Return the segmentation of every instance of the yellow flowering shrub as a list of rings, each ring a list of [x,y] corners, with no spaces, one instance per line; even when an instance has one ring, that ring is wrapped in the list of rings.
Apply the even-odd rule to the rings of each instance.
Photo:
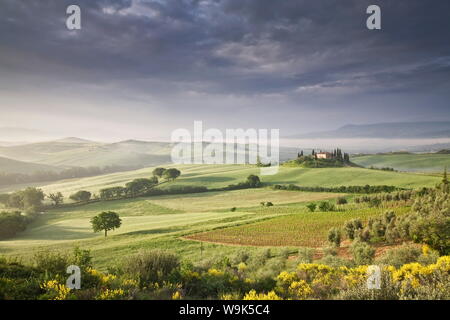
[[[68,296],[71,290],[71,289],[67,287],[63,284],[61,284],[56,280],[49,280],[51,281],[44,282],[40,287],[45,290],[46,290],[50,297],[50,300],[63,300],[67,299]]]
[[[102,291],[101,291],[97,298],[99,300],[116,300],[121,299],[125,297],[125,291],[122,289],[107,289]]]
[[[298,280],[300,281],[293,281],[290,285],[288,291],[290,296],[300,300],[309,298],[313,293],[313,291],[311,287],[303,280]]]
[[[104,285],[111,284],[114,280],[118,279],[116,278],[118,277],[112,274],[106,274],[106,275],[99,271],[92,268],[88,268],[87,271],[89,274],[97,278],[102,285]]]
[[[176,291],[176,292],[172,294],[172,300],[180,300],[182,299],[182,295],[180,291]]]
[[[347,287],[355,287],[363,283],[367,280],[367,272],[368,266],[363,265],[353,268],[342,267],[338,270],[343,274],[343,280]]]
[[[210,268],[212,269],[209,269],[207,273],[209,274],[207,275],[216,276],[223,276],[224,274],[225,273],[221,271],[214,268]]]
[[[246,294],[245,295],[243,299],[244,300],[282,300],[282,298],[278,296],[275,292],[276,291],[271,291],[266,294],[263,293],[257,294],[255,290],[252,290]]]

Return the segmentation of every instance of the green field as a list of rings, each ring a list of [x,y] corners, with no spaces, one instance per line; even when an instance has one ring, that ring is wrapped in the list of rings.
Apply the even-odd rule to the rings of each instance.
[[[327,234],[329,229],[333,227],[341,227],[347,221],[355,218],[359,218],[363,221],[370,217],[379,215],[385,212],[385,209],[365,208],[355,208],[341,212],[310,212],[302,211],[289,215],[251,224],[222,229],[193,235],[187,238],[203,241],[237,245],[266,246],[280,246],[311,247],[315,248],[322,247],[327,245]],[[395,208],[396,213],[404,213],[409,209],[405,207]],[[291,210],[292,213],[300,210]]]
[[[159,248],[168,249],[191,259],[199,259],[207,255],[224,254],[236,250],[236,246],[226,246],[219,244],[189,240],[185,237],[202,234],[209,236],[201,240],[247,245],[249,250],[254,250],[253,245],[283,246],[320,245],[325,241],[324,236],[330,226],[340,226],[346,220],[353,217],[366,217],[381,212],[376,210],[351,210],[347,212],[319,213],[310,214],[305,207],[306,203],[333,199],[343,195],[332,193],[325,193],[272,190],[269,185],[292,183],[303,186],[320,186],[329,187],[345,185],[392,185],[408,188],[419,188],[425,186],[433,186],[441,180],[435,176],[381,171],[357,168],[332,168],[314,169],[281,167],[278,174],[270,176],[261,176],[262,181],[267,184],[265,188],[178,195],[155,196],[142,198],[100,202],[51,210],[42,214],[23,232],[11,239],[0,242],[0,254],[29,259],[38,251],[47,249],[67,252],[76,246],[91,249],[97,266],[104,269],[117,259],[133,253],[143,248]],[[162,184],[162,188],[172,185],[192,185],[213,188],[222,187],[244,181],[249,174],[260,174],[259,168],[248,165],[183,165],[178,167],[183,174],[176,181]],[[40,186],[46,193],[60,191],[66,196],[82,189],[97,193],[102,188],[120,185],[140,177],[150,177],[153,167],[139,170],[117,173],[94,177],[61,181]],[[106,239],[100,234],[92,233],[90,219],[101,212],[109,210],[117,212],[123,220],[122,227],[110,233]],[[272,202],[274,207],[261,207],[260,202]],[[1,191],[11,191],[19,188],[15,186]],[[254,238],[256,242],[248,241]]]
[[[114,259],[112,255],[119,256],[130,254],[142,248],[164,247],[187,256],[200,253],[198,242],[183,240],[179,237],[190,234],[271,218],[303,209],[306,202],[335,198],[339,194],[325,193],[306,193],[283,191],[274,191],[266,189],[254,189],[250,190],[219,192],[179,196],[163,196],[125,200],[101,202],[82,206],[53,210],[41,215],[22,233],[10,240],[0,241],[0,254],[28,259],[37,251],[47,249],[66,252],[76,246],[91,249],[95,254],[97,265],[106,266]],[[123,221],[123,226],[113,232],[105,239],[101,233],[96,234],[92,232],[89,220],[100,212],[106,210],[113,210],[119,213]],[[260,201],[274,200],[275,207],[259,208]],[[214,249],[215,245],[210,244],[205,246],[205,250]],[[238,207],[238,211],[232,212],[228,209],[233,206]],[[287,205],[296,202],[295,206]],[[288,207],[287,211],[279,210]]]
[[[366,167],[370,167],[372,166],[378,168],[387,167],[394,168],[395,170],[411,172],[442,172],[445,167],[450,167],[450,154],[381,154],[377,155],[371,155],[359,156],[351,158],[351,161],[359,165]]]
[[[296,184],[302,186],[321,186],[326,187],[358,185],[391,185],[406,188],[432,187],[440,181],[439,177],[427,175],[383,171],[349,167],[343,168],[296,168],[280,167],[277,175],[261,176],[261,180],[267,184]],[[182,185],[205,186],[209,188],[218,188],[244,181],[249,174],[260,174],[259,168],[249,165],[180,165],[176,166],[183,174],[176,181],[166,185]],[[96,193],[102,188],[122,185],[136,178],[150,177],[153,168],[147,168],[138,170],[116,173],[93,177],[67,180],[50,183],[32,184],[41,187],[46,192],[61,192],[67,196],[82,189]],[[31,185],[27,184],[0,188],[0,192],[10,192]]]

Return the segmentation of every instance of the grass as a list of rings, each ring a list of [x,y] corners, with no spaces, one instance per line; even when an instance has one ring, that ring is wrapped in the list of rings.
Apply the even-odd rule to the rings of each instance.
[[[317,186],[330,187],[346,185],[391,185],[406,188],[432,187],[440,181],[439,177],[428,175],[421,175],[408,173],[390,172],[358,168],[294,168],[280,167],[277,175],[261,176],[263,182],[269,184],[287,184],[291,183],[303,186]],[[182,172],[182,176],[175,181],[163,186],[184,185],[205,186],[209,188],[218,188],[244,181],[248,175],[253,174],[260,175],[260,170],[254,166],[248,165],[177,165]],[[137,170],[110,174],[94,177],[67,180],[50,183],[33,184],[41,188],[47,193],[60,191],[66,196],[82,189],[97,193],[102,188],[122,185],[136,178],[150,177],[153,167]],[[0,192],[10,192],[25,187],[29,185],[19,185],[0,188]]]
[[[330,228],[335,227],[341,227],[347,221],[354,218],[359,218],[365,221],[370,217],[382,214],[386,209],[362,208],[339,212],[307,212],[305,211],[250,224],[206,232],[188,236],[189,239],[227,244],[250,246],[286,246],[309,247],[321,247],[327,244],[327,235]],[[405,207],[392,209],[398,213],[403,213],[409,209]]]
[[[291,207],[293,211],[304,207],[308,201],[336,198],[339,194],[325,193],[309,193],[282,191],[275,191],[268,189],[254,189],[233,191],[204,193],[180,196],[163,196],[125,200],[101,202],[80,206],[53,210],[41,215],[23,232],[14,238],[0,242],[0,254],[26,259],[30,259],[37,250],[53,250],[66,252],[77,246],[91,249],[96,257],[96,262],[102,266],[108,266],[118,255],[110,252],[122,251],[129,254],[143,248],[153,247],[155,240],[166,249],[177,250],[161,243],[174,241],[185,247],[189,241],[177,239],[185,235],[246,223],[250,223],[282,215],[277,204]],[[93,233],[90,224],[90,219],[102,211],[112,210],[118,212],[123,222],[120,228],[110,232],[106,240],[101,233]],[[275,206],[270,208],[260,208],[260,201],[274,201]],[[234,213],[228,209],[233,206],[239,207]]]
[[[383,154],[379,155],[371,155],[354,157],[350,160],[355,163],[367,167],[373,166],[378,168],[385,167],[390,167],[400,171],[417,172],[442,172],[446,166],[450,168],[450,154]]]
[[[348,212],[320,213],[308,214],[304,206],[309,202],[334,199],[340,194],[326,193],[295,192],[262,188],[256,189],[181,195],[171,195],[93,203],[88,205],[55,209],[40,215],[25,231],[14,238],[0,242],[0,254],[17,257],[25,260],[30,259],[37,251],[44,250],[67,252],[76,246],[92,250],[96,267],[105,269],[116,263],[118,259],[146,248],[168,249],[190,259],[200,259],[210,255],[232,253],[237,247],[208,243],[203,244],[185,237],[203,240],[245,245],[248,250],[253,250],[253,245],[266,246],[317,246],[323,243],[325,234],[331,226],[339,225],[353,217],[367,217],[382,212],[375,209],[355,210],[350,208]],[[433,176],[381,171],[356,168],[326,168],[322,169],[280,168],[279,174],[271,176],[260,176],[263,182],[270,185],[294,183],[302,186],[377,185],[385,184],[411,188],[435,185],[441,178]],[[253,166],[237,165],[183,165],[178,167],[182,172],[182,176],[174,182],[164,185],[195,185],[215,188],[244,181],[249,174],[259,174],[259,169]],[[61,191],[66,197],[81,189],[97,193],[102,188],[121,185],[136,178],[151,176],[152,168],[137,170],[94,177],[61,181],[41,186],[45,193]],[[92,217],[103,211],[117,211],[123,220],[122,227],[109,233],[106,239],[99,233],[93,233],[89,222]],[[274,207],[261,207],[260,202],[273,202]],[[230,212],[231,207],[237,207],[236,211]]]

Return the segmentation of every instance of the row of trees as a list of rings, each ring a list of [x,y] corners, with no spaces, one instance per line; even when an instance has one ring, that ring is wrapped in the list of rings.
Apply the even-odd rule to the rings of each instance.
[[[399,190],[399,188],[392,186],[383,185],[375,186],[368,185],[362,186],[350,186],[328,187],[312,187],[300,186],[292,184],[286,185],[281,185],[277,184],[272,186],[273,189],[278,190],[298,191],[315,192],[352,193],[368,194],[375,193],[379,193],[383,192],[387,193]]]
[[[144,178],[139,178],[127,183],[124,188],[120,186],[116,187],[101,189],[99,195],[93,195],[90,191],[80,190],[68,197],[75,202],[87,202],[93,199],[98,199],[105,200],[114,198],[129,197],[134,197],[142,194],[148,191],[159,183],[158,177],[166,179],[166,181],[172,181],[179,177],[181,173],[178,169],[172,168],[168,169],[162,168],[157,168],[153,171],[153,175],[150,179]],[[0,194],[0,202],[7,207],[21,209],[31,213],[35,213],[43,208],[43,202],[46,198],[51,202],[53,206],[60,206],[64,201],[64,195],[60,192],[49,193],[47,196],[41,189],[30,187],[26,188],[26,189],[9,194]]]

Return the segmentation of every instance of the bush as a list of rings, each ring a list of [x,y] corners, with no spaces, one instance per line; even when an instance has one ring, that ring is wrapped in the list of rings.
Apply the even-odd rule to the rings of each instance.
[[[43,251],[35,254],[33,259],[35,268],[40,271],[48,274],[52,276],[60,275],[61,276],[65,276],[66,274],[67,267],[71,264],[67,255],[62,254],[58,252]]]
[[[30,221],[30,218],[22,216],[20,212],[0,212],[0,239],[4,239],[15,236],[17,233],[25,230],[27,225]]]
[[[325,255],[322,259],[318,260],[317,263],[333,267],[337,268],[343,266],[349,267],[351,265],[351,261],[348,260],[335,255]]]
[[[336,247],[338,247],[340,246],[341,238],[341,232],[339,228],[334,227],[330,229],[328,233],[328,240],[330,243]]]
[[[232,259],[232,263],[236,265],[240,263],[245,263],[249,260],[250,256],[247,251],[246,251],[242,249],[238,251],[237,251],[235,255],[234,255]]]
[[[395,266],[397,268],[401,267],[404,264],[412,263],[413,262],[417,262],[418,258],[422,255],[421,249],[416,246],[404,244],[400,247],[387,250],[383,256],[377,260],[377,264],[382,264]]]
[[[171,274],[179,267],[180,263],[178,257],[171,253],[159,250],[152,250],[150,251],[143,251],[126,259],[123,263],[122,268],[125,273],[131,276],[136,276],[141,286],[147,285],[151,283],[160,283],[168,279]]]
[[[299,248],[298,251],[298,255],[297,262],[300,263],[311,263],[313,260],[315,249],[311,248],[306,248],[306,247],[304,248]]]
[[[348,203],[347,199],[343,197],[339,197],[338,199],[337,197],[336,203],[339,205],[347,204]]]
[[[332,204],[328,202],[324,201],[319,204],[319,210],[323,212],[335,211],[335,206]]]
[[[316,210],[317,206],[317,204],[313,203],[309,203],[306,207],[308,208],[310,212],[314,212]]]
[[[360,219],[353,219],[345,223],[344,229],[347,237],[352,240],[354,240],[355,237],[355,233],[359,230],[363,229],[363,225]]]
[[[352,253],[355,264],[360,265],[370,265],[373,261],[375,253],[375,249],[365,242],[358,241],[354,241],[350,249],[351,253]]]

